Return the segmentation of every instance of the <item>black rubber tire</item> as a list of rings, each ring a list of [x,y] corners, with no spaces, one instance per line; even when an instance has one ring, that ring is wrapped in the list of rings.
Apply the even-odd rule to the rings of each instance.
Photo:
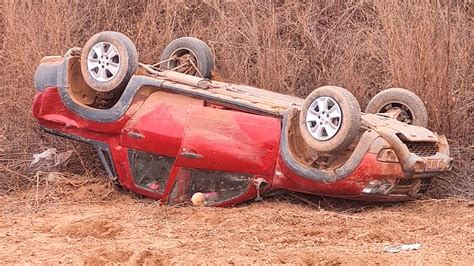
[[[191,52],[196,61],[196,65],[200,73],[206,78],[211,79],[211,72],[214,67],[214,57],[211,50],[207,44],[201,40],[193,37],[182,37],[172,41],[166,46],[161,55],[160,60],[161,62],[170,58],[175,54],[182,55],[179,53],[187,53]],[[177,66],[176,60],[172,60],[159,65],[163,70],[172,69]],[[198,75],[197,73],[194,75]]]
[[[353,142],[354,138],[358,135],[361,123],[361,112],[359,103],[353,94],[344,88],[335,86],[324,86],[315,90],[307,96],[301,108],[301,111],[299,115],[299,125],[301,134],[305,142],[317,152],[326,153],[332,153],[340,151],[348,147]],[[329,97],[336,101],[341,110],[342,116],[341,124],[339,129],[333,137],[327,140],[318,140],[311,135],[306,124],[306,117],[310,106],[318,97]]]
[[[422,100],[414,93],[408,90],[401,88],[391,88],[380,92],[373,97],[368,104],[365,110],[366,113],[383,113],[389,110],[393,106],[398,107],[403,109],[406,114],[409,118],[409,120],[403,119],[401,115],[398,120],[411,124],[416,126],[427,127],[428,123],[428,114],[425,106]]]
[[[128,37],[121,33],[110,31],[106,31],[95,34],[88,40],[83,48],[81,56],[81,72],[86,83],[93,89],[99,92],[121,92],[126,86],[131,77],[136,71],[138,67],[138,53],[134,44]],[[87,65],[87,58],[90,51],[94,45],[99,42],[108,42],[112,44],[117,48],[120,60],[120,66],[116,75],[113,79],[104,82],[97,80],[89,73]]]

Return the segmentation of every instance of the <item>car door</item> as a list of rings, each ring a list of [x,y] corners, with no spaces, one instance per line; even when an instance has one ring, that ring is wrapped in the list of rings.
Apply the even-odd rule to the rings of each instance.
[[[200,194],[207,205],[231,205],[238,202],[255,197],[256,191],[253,185],[256,178],[263,178],[267,184],[270,184],[273,178],[279,147],[281,124],[278,118],[261,116],[237,111],[218,109],[201,106],[188,106],[182,141],[174,166],[176,175],[172,177],[173,187],[169,199],[171,204],[189,203],[193,196]]]
[[[125,187],[135,192],[157,199],[163,199],[167,192],[168,183],[173,173],[173,168],[179,151],[184,130],[185,119],[188,107],[196,105],[201,107],[204,101],[180,95],[160,91],[151,93],[133,116],[129,120],[122,131],[120,138],[120,152],[116,151],[115,154],[121,154],[119,165],[122,174],[119,176],[121,184]]]

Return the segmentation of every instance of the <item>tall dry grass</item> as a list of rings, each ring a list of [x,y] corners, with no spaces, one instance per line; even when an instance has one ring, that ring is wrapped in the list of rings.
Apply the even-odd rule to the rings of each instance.
[[[439,196],[450,195],[472,196],[474,121],[473,37],[474,23],[474,9],[472,1],[413,1],[391,0],[384,1],[338,0],[307,1],[285,0],[200,1],[192,0],[181,1],[95,0],[70,1],[62,0],[22,1],[4,0],[2,7],[2,69],[0,149],[3,184],[13,185],[6,179],[14,181],[15,185],[29,176],[26,165],[31,153],[51,144],[35,130],[35,124],[30,113],[30,105],[34,93],[32,77],[40,58],[46,55],[63,54],[68,47],[81,46],[95,33],[105,30],[120,31],[129,36],[137,45],[141,62],[157,62],[164,46],[175,37],[193,36],[203,39],[212,47],[217,58],[217,67],[223,76],[229,79],[276,91],[304,97],[320,85],[335,84],[347,88],[355,94],[363,107],[376,92],[391,87],[403,87],[413,90],[425,101],[430,115],[430,128],[448,136],[457,163],[454,172],[435,183],[435,194]]]

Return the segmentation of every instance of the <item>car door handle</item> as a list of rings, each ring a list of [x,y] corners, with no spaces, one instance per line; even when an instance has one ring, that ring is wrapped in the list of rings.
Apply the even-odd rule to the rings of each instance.
[[[181,155],[186,158],[196,159],[200,159],[204,157],[200,154],[190,151],[185,151],[187,152],[182,152]]]

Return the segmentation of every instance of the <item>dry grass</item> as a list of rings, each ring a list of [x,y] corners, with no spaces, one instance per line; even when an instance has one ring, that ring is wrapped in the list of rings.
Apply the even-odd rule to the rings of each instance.
[[[0,183],[9,186],[21,184],[22,175],[31,176],[25,165],[31,154],[50,144],[48,138],[41,137],[30,114],[30,105],[33,95],[32,76],[41,57],[53,54],[63,54],[68,47],[83,45],[90,36],[99,31],[112,30],[126,33],[137,45],[142,62],[157,62],[163,47],[171,40],[180,36],[195,36],[208,42],[217,56],[217,66],[223,77],[271,90],[293,94],[303,97],[319,86],[326,84],[337,84],[347,88],[355,94],[363,107],[374,94],[385,88],[398,86],[411,89],[425,101],[430,115],[430,128],[447,135],[451,143],[457,164],[453,173],[438,181],[434,191],[437,196],[453,195],[472,196],[472,183],[474,152],[474,98],[473,55],[474,8],[471,1],[408,1],[351,1],[329,0],[304,3],[292,0],[282,1],[258,1],[254,0],[234,1],[113,1],[98,0],[68,1],[29,0],[19,1],[5,0],[2,5],[1,28],[2,65],[0,100],[1,121],[0,136],[0,165],[2,173]],[[54,142],[65,147],[71,144]]]

